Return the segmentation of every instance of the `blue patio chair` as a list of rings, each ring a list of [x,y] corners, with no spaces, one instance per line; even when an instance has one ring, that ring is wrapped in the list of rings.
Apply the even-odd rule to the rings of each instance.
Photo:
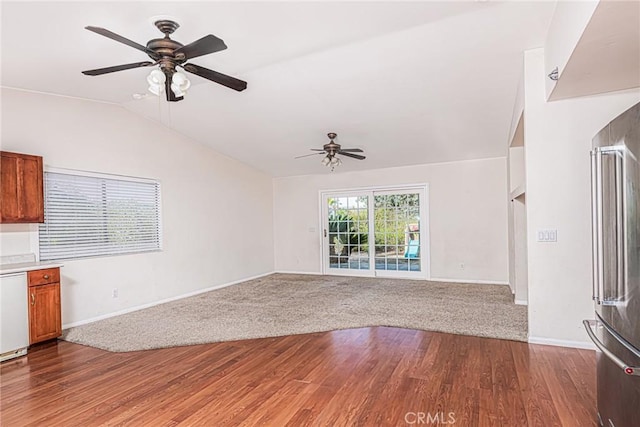
[[[404,255],[405,258],[418,258],[419,256],[419,250],[420,246],[419,244],[419,240],[410,240],[407,245],[406,248]]]

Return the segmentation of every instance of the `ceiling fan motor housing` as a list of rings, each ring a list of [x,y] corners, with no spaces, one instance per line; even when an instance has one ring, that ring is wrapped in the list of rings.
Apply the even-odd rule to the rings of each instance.
[[[334,140],[337,136],[337,134],[333,132],[331,132],[327,134],[327,135],[330,140],[330,142],[329,143],[324,145],[323,148],[327,153],[329,157],[333,157],[340,149],[341,148],[340,144],[335,143]]]
[[[163,38],[155,39],[150,40],[147,44],[148,49],[152,50],[161,56],[169,56],[173,57],[173,51],[183,46],[184,45],[180,43],[167,37]]]
[[[334,156],[340,149],[341,146],[338,144],[331,142],[332,143],[325,144],[323,147],[324,151],[330,156]]]
[[[165,34],[164,38],[151,39],[147,44],[147,48],[153,51],[158,55],[155,58],[150,55],[149,56],[157,60],[160,68],[165,74],[172,74],[176,72],[176,66],[185,61],[184,55],[175,55],[174,51],[184,46],[183,44],[170,38],[169,35],[173,33],[180,26],[177,22],[169,20],[160,20],[155,22],[156,27]]]

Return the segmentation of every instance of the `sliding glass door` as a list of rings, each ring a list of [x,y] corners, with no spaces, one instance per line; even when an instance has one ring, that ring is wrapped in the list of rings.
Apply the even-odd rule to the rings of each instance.
[[[370,193],[328,195],[323,198],[325,211],[323,228],[326,258],[325,262],[327,270],[337,272],[337,274],[365,274],[372,269],[372,259],[369,241],[371,227],[370,220],[370,202],[372,198]]]
[[[392,277],[428,278],[428,245],[426,227],[426,186],[412,188],[371,190],[322,194],[323,213],[322,218],[323,246],[323,270],[326,274]]]
[[[377,274],[388,276],[412,276],[403,272],[422,272],[421,247],[422,242],[421,231],[420,192],[413,190],[395,191],[375,192],[374,197],[374,216],[375,268],[378,273],[396,272],[388,274]]]

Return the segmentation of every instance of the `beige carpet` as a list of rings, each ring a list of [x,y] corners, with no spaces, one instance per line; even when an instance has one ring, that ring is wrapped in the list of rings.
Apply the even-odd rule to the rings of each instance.
[[[480,285],[392,279],[279,274],[269,276],[146,309],[62,331],[64,340],[117,352],[122,352],[224,341],[269,337],[372,326],[389,326],[522,341],[527,339],[527,308],[513,304],[509,287],[502,285]]]

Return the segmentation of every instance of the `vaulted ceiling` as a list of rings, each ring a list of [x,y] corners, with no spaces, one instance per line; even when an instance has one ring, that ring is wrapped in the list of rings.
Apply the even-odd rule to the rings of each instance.
[[[346,159],[339,170],[356,170],[504,156],[518,82],[522,74],[522,51],[542,46],[554,7],[554,2],[481,2],[477,1],[403,2],[382,2],[2,2],[1,58],[3,86],[114,103],[177,131],[220,152],[276,176],[328,173],[317,157],[294,159],[327,142],[326,132],[338,132],[336,143],[365,150],[366,161]],[[135,100],[133,94],[146,94],[148,67],[95,77],[83,76],[82,70],[147,60],[143,53],[83,29],[88,25],[103,27],[142,44],[161,35],[151,22],[158,15],[172,16],[182,25],[172,37],[186,44],[210,33],[225,40],[228,50],[198,58],[192,62],[248,81],[248,89],[239,93],[191,75],[193,85],[182,102],[169,103],[150,94]]]

